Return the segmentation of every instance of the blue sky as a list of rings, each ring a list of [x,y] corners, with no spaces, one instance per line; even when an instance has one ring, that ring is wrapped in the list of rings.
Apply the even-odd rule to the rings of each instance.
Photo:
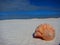
[[[60,0],[0,0],[0,19],[3,19],[8,18],[6,19],[11,18],[31,18],[29,17],[33,18],[33,17],[37,18],[40,17],[38,18],[45,17],[60,17],[60,13],[59,15],[60,11]]]

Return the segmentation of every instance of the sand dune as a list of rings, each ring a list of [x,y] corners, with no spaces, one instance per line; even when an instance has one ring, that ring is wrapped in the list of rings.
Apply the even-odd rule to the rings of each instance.
[[[47,19],[19,19],[15,20],[17,19],[13,20],[0,20],[0,45],[58,45],[60,42],[60,34],[59,36],[60,32],[60,20],[59,22],[60,18],[49,18]],[[46,41],[39,39],[32,38],[34,37],[32,35],[35,30],[35,29],[39,24],[43,24],[41,23],[46,23],[50,24],[54,27],[56,32],[55,31],[56,35],[56,36],[54,40],[50,41]]]

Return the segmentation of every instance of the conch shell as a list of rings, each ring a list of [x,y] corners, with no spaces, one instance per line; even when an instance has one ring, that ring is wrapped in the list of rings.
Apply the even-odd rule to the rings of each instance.
[[[51,25],[47,24],[43,24],[39,25],[36,29],[34,33],[34,37],[37,38],[38,38],[48,41],[53,40],[55,36],[55,31],[53,27]]]

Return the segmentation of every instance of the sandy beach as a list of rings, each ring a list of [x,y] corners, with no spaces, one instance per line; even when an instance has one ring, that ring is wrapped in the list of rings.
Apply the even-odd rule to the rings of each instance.
[[[58,45],[60,42],[60,18],[49,18],[45,19],[20,19],[6,20],[0,20],[0,45]],[[33,34],[35,30],[38,25],[43,24],[43,23],[47,23],[52,25],[55,29],[55,39],[51,41],[46,41],[39,39],[33,38],[32,34]]]

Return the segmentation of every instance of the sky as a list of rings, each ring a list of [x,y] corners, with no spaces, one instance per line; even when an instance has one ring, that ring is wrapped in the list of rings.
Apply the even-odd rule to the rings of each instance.
[[[60,11],[60,0],[0,0],[0,19],[5,18],[15,18],[13,17],[18,18],[25,18],[23,17],[27,18],[28,16],[28,18],[35,17],[36,18],[37,17],[41,17],[39,18],[44,17],[60,17],[60,13],[59,15]]]

